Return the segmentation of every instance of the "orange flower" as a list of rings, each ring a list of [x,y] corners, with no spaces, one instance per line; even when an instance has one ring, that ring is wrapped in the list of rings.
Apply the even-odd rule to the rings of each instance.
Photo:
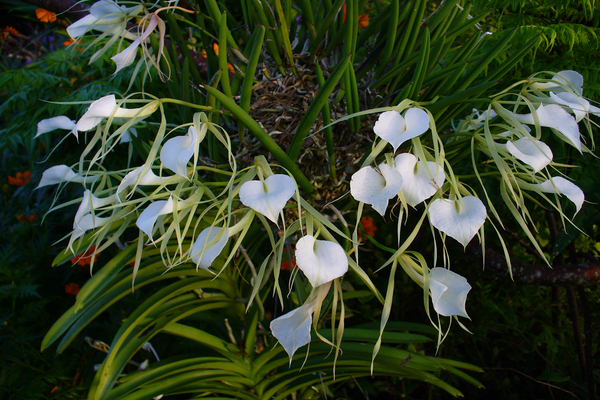
[[[69,284],[65,285],[65,292],[69,294],[76,295],[77,295],[80,290],[80,288],[78,284],[76,283],[67,283]]]
[[[41,22],[50,23],[48,22],[53,22],[57,19],[55,13],[41,8],[38,8],[35,10],[36,16]]]
[[[282,257],[282,261],[280,266],[280,270],[287,271],[291,270],[297,266],[293,254],[289,254],[291,253],[291,248],[290,246],[286,246],[283,251]]]
[[[369,24],[369,18],[368,14],[360,14],[359,17],[358,28],[361,29],[367,27]]]
[[[227,65],[227,67],[230,73],[233,74],[235,73],[235,70],[232,64],[228,62]],[[216,55],[218,56],[219,54],[219,47],[217,43],[214,43],[213,45],[213,49]],[[202,50],[202,54],[206,57],[206,53],[205,50]]]
[[[72,265],[76,264],[76,263],[81,266],[89,265],[92,261],[92,256],[94,263],[97,259],[97,254],[94,254],[96,250],[96,246],[91,246],[88,250],[72,258],[71,261]]]
[[[78,41],[74,39],[71,39],[63,42],[64,46],[68,46],[74,43],[76,44],[80,44],[83,42],[79,41]]]
[[[35,213],[28,217],[26,215],[22,214],[18,214],[17,217],[18,221],[22,223],[23,222],[33,223],[34,218],[35,220],[36,214],[37,213],[33,212]]]
[[[19,33],[16,29],[10,26],[6,26],[3,30],[4,32],[15,35],[18,35]]]
[[[371,237],[374,237],[375,231],[376,233],[377,228],[373,223],[373,218],[369,217],[362,217],[361,220],[361,224],[364,229],[364,234],[365,234]],[[361,236],[361,232],[359,228],[359,236]]]
[[[23,172],[24,173],[18,172],[15,177],[9,176],[8,177],[8,183],[12,185],[19,186],[23,186],[32,179],[30,177],[31,173],[28,169],[27,171]]]

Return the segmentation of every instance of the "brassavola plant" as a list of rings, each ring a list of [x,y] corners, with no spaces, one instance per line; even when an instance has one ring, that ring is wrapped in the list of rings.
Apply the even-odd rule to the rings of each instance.
[[[42,344],[46,348],[68,330],[62,349],[91,318],[130,291],[175,276],[179,281],[160,288],[127,318],[97,374],[91,392],[94,399],[129,395],[158,397],[179,390],[203,394],[240,395],[247,387],[232,389],[218,384],[195,387],[184,369],[192,367],[192,360],[166,362],[121,380],[119,374],[129,359],[159,332],[192,339],[223,357],[225,375],[243,373],[232,364],[297,368],[306,344],[332,353],[331,370],[341,378],[384,371],[402,376],[381,351],[395,296],[398,266],[423,292],[423,310],[438,333],[438,347],[453,320],[466,329],[471,285],[449,258],[446,245],[481,246],[492,228],[502,243],[500,207],[505,208],[542,255],[533,233],[527,195],[558,210],[565,221],[570,218],[556,198],[545,194],[565,195],[580,211],[585,195],[573,182],[550,171],[557,151],[543,140],[550,133],[582,154],[590,152],[579,132],[579,122],[598,111],[581,97],[582,83],[574,71],[523,80],[484,101],[466,89],[479,75],[493,51],[471,71],[465,58],[437,64],[428,58],[431,49],[449,49],[454,36],[444,37],[451,24],[458,32],[478,23],[454,3],[443,7],[422,30],[418,15],[401,12],[399,2],[392,2],[378,22],[389,24],[385,41],[371,30],[362,37],[356,31],[359,2],[347,1],[343,19],[341,0],[315,15],[302,3],[303,18],[292,20],[291,13],[275,0],[275,13],[259,2],[245,3],[244,20],[252,32],[230,30],[231,18],[212,0],[203,11],[148,5],[131,8],[104,0],[91,7],[88,20],[74,24],[69,31],[79,38],[95,30],[105,32],[89,45],[109,40],[100,52],[110,52],[118,75],[130,68],[141,51],[130,85],[139,79],[142,92],[119,96],[109,94],[89,102],[81,116],[54,116],[38,124],[38,137],[58,129],[67,130],[85,145],[77,165],[50,167],[38,186],[81,184],[82,197],[67,204],[79,204],[66,250],[57,258],[56,264],[93,247],[98,254],[118,245],[120,252],[94,275],[63,320],[57,322]],[[293,50],[319,48],[321,42],[329,45],[303,68],[314,73],[318,92],[300,116],[286,152],[276,124],[271,131],[250,112],[261,59],[264,85],[298,76]],[[362,287],[382,310],[377,338],[367,349],[345,348],[345,303],[349,282]],[[364,265],[359,221],[371,209],[394,225],[392,244],[366,239],[383,251],[385,261],[375,266]],[[359,107],[358,82],[367,82],[356,62],[369,66],[372,60],[356,51],[360,40],[380,43],[384,73],[369,84],[373,91],[385,84],[392,95]],[[315,139],[323,138],[319,156],[327,161],[328,186],[345,188],[325,204],[318,205],[320,178],[302,158],[315,150],[304,148],[310,131]],[[333,131],[343,124],[356,139],[367,130],[370,142],[360,148],[360,158],[338,171]],[[216,308],[242,321],[233,329],[226,318],[222,326],[228,342],[185,318],[203,315]],[[261,398],[284,398],[298,384],[293,377],[278,387],[264,372],[262,384],[235,377]],[[406,353],[406,376],[426,381],[439,364],[414,352]],[[184,25],[203,42],[216,44],[203,55],[207,76],[203,78],[182,29]],[[160,375],[163,367],[178,370],[179,387],[149,384],[143,372]],[[409,37],[396,37],[400,17],[415,27],[411,43],[422,38],[414,53],[403,56]],[[108,160],[125,145],[132,153],[121,169],[107,170]],[[430,235],[435,257],[427,260],[416,245],[418,235]],[[467,159],[477,153],[487,157],[482,166],[453,158],[466,147]],[[482,109],[467,117],[459,113],[471,95]],[[447,94],[442,80],[468,70],[463,81],[449,84]],[[145,74],[165,79],[151,82],[136,76],[143,63],[147,63]],[[371,278],[388,273],[383,295]],[[451,134],[443,121],[465,118]],[[494,184],[503,202],[492,202],[487,191]],[[136,30],[125,29],[126,21],[141,16]],[[307,349],[307,370],[298,375],[313,373],[311,354]],[[282,267],[287,256],[295,266],[289,273]],[[161,70],[164,66],[175,72],[168,81]],[[496,83],[485,77],[481,91]],[[321,128],[312,128],[319,115],[323,116]],[[474,51],[482,40],[472,40],[468,46]],[[337,49],[328,36],[344,42]],[[412,369],[411,357],[423,363]],[[237,61],[231,73],[227,60]],[[299,42],[292,46],[290,31]],[[314,18],[324,18],[319,29]],[[335,108],[343,98],[345,109]],[[165,52],[165,39],[173,46]],[[420,89],[426,77],[430,86]],[[197,365],[209,361],[199,356]],[[409,226],[408,216],[418,220]],[[500,42],[508,46],[509,35]]]

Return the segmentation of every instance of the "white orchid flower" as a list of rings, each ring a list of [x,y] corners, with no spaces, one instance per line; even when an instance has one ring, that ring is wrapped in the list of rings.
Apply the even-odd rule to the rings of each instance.
[[[410,108],[405,112],[404,117],[399,113],[395,111],[387,111],[381,114],[373,129],[377,135],[391,144],[395,152],[399,146],[406,141],[421,135],[429,129],[429,116],[424,110],[417,108]]]
[[[150,115],[158,109],[159,103],[158,101],[153,101],[144,107],[132,109],[123,108],[118,106],[114,95],[107,95],[93,102],[83,116],[79,120],[76,125],[76,130],[81,132],[88,131],[94,128],[105,118],[112,116],[115,118],[131,118],[142,119]]]
[[[157,15],[153,13],[151,16],[146,28],[142,34],[138,37],[125,49],[116,55],[110,58],[115,62],[116,66],[115,74],[124,68],[132,64],[135,59],[138,47],[151,33],[155,29],[159,22],[159,19]]]
[[[210,266],[223,250],[228,241],[228,229],[211,226],[203,230],[192,245],[191,254],[193,262],[198,266],[208,271]]]
[[[338,244],[334,242],[325,240],[318,240],[311,235],[307,235],[298,240],[295,251],[296,261],[298,267],[305,275],[313,287],[317,287],[344,275],[348,269],[348,261],[347,256],[343,248]]]
[[[100,0],[92,5],[89,10],[90,14],[80,19],[66,28],[67,32],[72,39],[77,40],[87,32],[92,29],[101,32],[114,31],[114,34],[120,34],[124,37],[133,40],[137,37],[126,30],[124,24],[129,16],[137,15],[144,8],[141,5],[132,7],[119,6],[115,1],[109,0]]]
[[[58,184],[62,182],[66,182],[89,183],[93,182],[100,177],[98,176],[90,176],[86,177],[75,173],[72,169],[65,165],[57,165],[45,170],[39,184],[38,184],[37,188],[39,188],[50,185]]]
[[[571,93],[567,92],[557,92],[559,93],[550,92],[550,96],[556,103],[564,105],[568,107],[572,110],[575,115],[576,121],[579,122],[580,121],[589,114],[592,114],[596,116],[600,116],[600,108],[594,106],[590,104],[588,100],[580,96],[577,96]]]
[[[532,167],[535,173],[539,172],[551,162],[553,158],[553,154],[549,146],[541,141],[527,137],[523,137],[515,141],[509,141],[505,144],[501,144],[497,143],[496,146],[500,149],[508,151],[512,155],[519,160]]]
[[[108,217],[99,217],[95,215],[95,211],[105,206],[113,203],[115,199],[114,195],[104,198],[96,197],[90,190],[86,190],[81,203],[75,216],[73,224],[73,232],[72,232],[68,247],[71,248],[75,240],[82,236],[88,231],[102,226],[109,222],[112,218]]]
[[[466,196],[456,200],[451,200],[438,198],[431,203],[429,207],[429,216],[431,224],[437,229],[460,242],[465,247],[475,235],[486,219],[486,209],[481,200],[474,196]]]
[[[563,70],[553,75],[552,81],[557,81],[569,87],[573,90],[579,95],[582,96],[583,76],[576,71],[570,70]],[[557,85],[553,82],[536,82],[531,85],[535,88],[545,90],[550,90],[556,92],[564,92],[567,90],[562,87]]]
[[[136,137],[138,136],[136,128],[131,127],[131,128],[125,130],[125,131],[121,137],[119,144],[121,144],[128,143],[132,141],[132,136]]]
[[[37,133],[34,139],[41,135],[58,129],[62,129],[71,131],[77,137],[76,125],[76,121],[72,120],[65,116],[59,116],[51,118],[42,120],[38,122],[37,127]]]
[[[301,347],[311,342],[310,330],[312,323],[312,314],[317,301],[315,300],[291,311],[271,321],[270,327],[274,337],[277,338],[288,354],[291,360],[296,350]]]
[[[160,200],[153,203],[148,206],[139,216],[136,223],[140,230],[147,234],[151,241],[153,240],[152,236],[152,232],[155,224],[159,216],[168,214],[172,213],[174,208],[173,205],[172,195],[166,200]]]
[[[352,176],[350,184],[350,191],[355,200],[371,205],[380,215],[384,216],[389,200],[396,196],[403,184],[402,174],[397,170],[384,163],[379,165],[379,169],[380,173],[372,167],[368,166],[361,169]]]
[[[434,308],[437,313],[443,316],[451,316],[456,315],[469,318],[465,305],[468,292],[471,290],[471,286],[464,277],[444,268],[435,267],[428,273],[429,283],[429,287]]]
[[[188,129],[187,135],[175,137],[170,139],[164,144],[160,154],[160,160],[163,165],[175,173],[187,179],[187,165],[191,158],[197,154],[199,145],[206,135],[206,127],[203,125],[199,133],[192,124]]]
[[[270,176],[263,181],[249,181],[244,183],[241,187],[239,193],[240,201],[246,206],[260,213],[272,221],[277,224],[279,215],[285,206],[287,202],[295,193],[295,184],[294,179],[284,174],[276,174]]]
[[[581,152],[581,144],[579,128],[574,117],[557,104],[552,104],[545,106],[542,103],[536,111],[537,118],[541,127],[549,127],[559,132],[563,139],[572,145]],[[512,114],[519,122],[527,124],[535,124],[535,120],[534,116],[531,112],[530,114]]]
[[[554,177],[546,181],[538,184],[534,184],[519,182],[519,186],[524,189],[556,194],[564,195],[576,205],[576,213],[579,212],[584,202],[585,198],[584,192],[577,186],[565,178],[559,177]]]
[[[491,119],[498,114],[493,110],[486,110],[480,113],[477,109],[473,108],[473,113],[470,118],[465,121],[467,125],[463,129],[467,131],[473,130],[478,128],[484,125],[486,119]]]
[[[171,177],[160,177],[154,174],[151,168],[140,178],[140,175],[144,167],[145,166],[140,166],[127,174],[123,179],[119,185],[117,189],[116,196],[117,201],[121,201],[119,194],[123,191],[130,186],[137,184],[140,185],[160,185],[165,183],[171,180]]]
[[[435,194],[438,189],[442,186],[445,180],[445,174],[443,168],[434,162],[426,162],[429,172],[434,175],[433,179],[428,175],[424,161],[420,161],[413,154],[407,153],[399,154],[395,159],[395,168],[402,176],[402,183],[400,191],[409,205],[413,207]]]
[[[76,224],[74,222],[73,230],[68,247],[71,249],[73,244],[77,239],[85,234],[88,230],[92,230],[100,227],[104,225],[110,221],[112,217],[99,217],[88,213],[78,220]]]

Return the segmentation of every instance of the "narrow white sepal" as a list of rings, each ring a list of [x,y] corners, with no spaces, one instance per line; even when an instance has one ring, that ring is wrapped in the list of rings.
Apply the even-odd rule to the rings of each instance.
[[[307,235],[298,240],[295,251],[296,261],[298,267],[304,274],[314,288],[344,275],[348,269],[348,261],[347,256],[343,248],[335,242],[323,240],[316,240],[312,235]]]
[[[270,176],[263,181],[250,181],[245,183],[241,186],[239,194],[240,200],[244,205],[260,213],[272,221],[277,224],[279,215],[285,206],[287,202],[295,193],[295,184],[293,178],[283,174],[278,174]]]
[[[155,224],[159,216],[169,214],[173,212],[173,201],[171,195],[167,200],[163,200],[157,201],[149,205],[139,216],[136,223],[140,230],[147,234],[151,241],[153,240],[152,236],[152,232]]]
[[[380,173],[372,167],[368,166],[361,169],[352,176],[350,184],[350,191],[355,200],[371,205],[380,215],[384,216],[389,200],[397,195],[403,183],[402,173],[386,164],[379,164]]]
[[[395,152],[399,146],[406,141],[425,133],[429,127],[429,118],[428,113],[418,108],[410,108],[405,113],[404,117],[399,113],[395,111],[386,111],[380,115],[373,129],[377,135],[391,144]]]
[[[310,335],[310,331],[312,323],[312,315],[315,305],[314,301],[297,308],[271,321],[270,327],[274,337],[277,338],[288,354],[291,360],[296,350],[301,347],[309,343],[311,339]]]
[[[434,308],[437,313],[444,316],[451,316],[456,315],[469,318],[465,308],[467,295],[471,289],[470,285],[464,277],[444,268],[436,267],[429,272],[429,287],[431,292],[431,296]]]
[[[544,142],[527,137],[523,137],[513,142],[510,141],[506,143],[506,149],[516,158],[532,167],[536,173],[540,171],[551,162],[553,158],[553,154],[549,146],[544,143]]]
[[[474,196],[465,196],[458,200],[437,199],[432,202],[429,207],[429,217],[432,225],[439,230],[466,246],[475,235],[486,219],[486,209],[481,200]]]
[[[404,153],[399,155],[395,159],[395,169],[401,173],[402,177],[402,185],[400,189],[407,203],[413,207],[435,194],[438,189],[442,186],[445,180],[445,174],[443,168],[434,162],[427,162],[427,166],[434,177],[433,180],[427,173],[423,161],[418,161],[417,157],[409,153]]]
[[[210,226],[212,227],[204,229],[193,244],[191,252],[192,260],[196,265],[208,271],[209,268],[222,251],[227,243],[228,239],[228,228],[219,228]],[[216,238],[217,239],[215,243],[211,244],[211,242]]]

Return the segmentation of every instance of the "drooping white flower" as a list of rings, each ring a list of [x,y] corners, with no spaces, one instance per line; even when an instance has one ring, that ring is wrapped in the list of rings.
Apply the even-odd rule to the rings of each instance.
[[[554,74],[552,81],[557,81],[567,86],[581,96],[582,95],[583,77],[581,74],[576,71],[570,70],[564,70]],[[560,86],[559,86],[552,82],[535,82],[532,86],[538,89],[546,90],[550,90],[556,92],[564,92],[567,90]]]
[[[293,178],[283,174],[276,174],[270,176],[263,181],[249,181],[244,183],[240,189],[239,196],[242,203],[246,206],[260,213],[272,221],[277,224],[279,215],[285,206],[287,202],[295,193],[295,184]]]
[[[112,219],[109,217],[99,217],[88,213],[78,220],[76,225],[74,222],[73,230],[68,247],[71,248],[71,247],[75,240],[82,236],[89,230],[95,229],[101,227],[107,223]]]
[[[210,266],[223,250],[228,241],[228,228],[219,228],[211,226],[211,227],[204,229],[193,243],[191,252],[192,260],[196,265],[208,271]]]
[[[334,242],[325,240],[318,240],[311,235],[307,235],[298,240],[295,251],[296,261],[298,267],[305,275],[313,287],[317,287],[344,275],[348,269],[348,261],[347,256],[343,248],[338,244]]]
[[[141,119],[148,116],[158,109],[159,103],[155,101],[144,107],[132,109],[123,108],[118,106],[114,95],[107,95],[93,102],[83,116],[79,120],[76,125],[77,131],[88,131],[94,128],[105,118],[112,116],[115,118],[132,118]]]
[[[395,152],[399,146],[406,141],[416,137],[422,134],[429,129],[429,118],[428,113],[418,108],[410,108],[405,112],[404,117],[399,113],[395,111],[387,111],[381,114],[373,129],[377,135],[391,144]]]
[[[580,96],[577,96],[569,92],[550,92],[551,98],[559,104],[565,105],[571,109],[575,115],[577,123],[580,121],[590,113],[596,116],[600,116],[600,108],[594,106],[590,104],[588,100]]]
[[[271,321],[270,327],[274,337],[277,338],[288,354],[291,360],[296,350],[301,347],[309,343],[311,339],[310,335],[310,331],[312,323],[312,315],[316,302],[316,300],[297,308]]]
[[[199,133],[192,124],[188,129],[188,133],[184,136],[175,137],[170,139],[164,144],[160,154],[160,160],[163,165],[175,173],[187,179],[187,165],[191,158],[197,153],[199,144],[203,139],[207,131],[203,129]]]
[[[137,37],[125,30],[123,25],[129,15],[133,16],[139,13],[144,8],[141,6],[130,7],[120,6],[114,1],[110,0],[100,0],[93,4],[89,10],[89,14],[70,25],[66,30],[69,35],[72,39],[77,40],[87,32],[92,29],[101,32],[114,31],[114,34],[119,34],[126,38],[133,40]]]
[[[173,205],[172,195],[166,200],[160,200],[153,203],[148,206],[139,216],[136,223],[140,230],[147,234],[151,241],[153,240],[152,236],[152,232],[155,224],[159,216],[168,214],[172,213],[174,208]]]
[[[509,141],[504,145],[498,145],[501,147],[505,147],[508,152],[521,161],[531,166],[536,173],[540,171],[551,162],[553,158],[553,154],[549,146],[541,141],[527,137],[523,137],[513,142]]]
[[[132,64],[135,59],[136,54],[138,46],[145,40],[156,27],[158,25],[159,19],[157,15],[153,13],[151,16],[146,28],[141,36],[137,37],[128,47],[116,55],[110,58],[115,62],[116,66],[115,74],[124,68]]]
[[[159,177],[155,175],[151,168],[140,178],[140,175],[144,167],[145,166],[140,166],[127,174],[123,179],[119,185],[117,189],[116,195],[117,201],[121,201],[119,194],[123,191],[128,187],[136,184],[141,185],[158,185],[163,184],[170,180],[170,177]]]
[[[402,174],[397,170],[384,163],[379,165],[379,172],[370,166],[362,168],[352,176],[350,184],[350,191],[355,200],[371,205],[380,215],[384,216],[389,200],[397,195],[403,183]]]
[[[429,272],[429,287],[434,308],[437,313],[444,316],[451,316],[456,315],[469,318],[465,306],[467,294],[471,290],[471,286],[464,277],[444,268],[436,267]]]
[[[432,196],[443,184],[445,180],[445,174],[443,168],[434,162],[427,162],[427,166],[430,172],[434,176],[433,179],[428,175],[423,161],[418,161],[417,157],[409,153],[404,153],[399,155],[395,159],[395,169],[401,173],[402,177],[402,183],[400,190],[408,204],[413,207]]]
[[[71,247],[75,240],[82,236],[88,231],[102,226],[109,222],[112,219],[109,217],[100,217],[96,215],[100,208],[113,203],[115,198],[114,194],[105,198],[100,198],[96,196],[89,190],[85,190],[83,198],[74,219],[72,232],[68,247],[71,248]]]
[[[94,181],[100,177],[98,176],[90,176],[86,177],[75,173],[68,166],[64,165],[58,165],[50,168],[44,171],[42,178],[39,183],[37,187],[38,188],[49,185],[58,184],[62,182],[90,183]]]
[[[549,127],[557,131],[564,140],[572,145],[581,152],[581,144],[579,128],[574,117],[557,104],[552,104],[545,106],[541,103],[539,107],[536,111],[536,114],[541,127]],[[527,124],[535,124],[535,120],[534,116],[531,112],[530,114],[512,114],[518,121]]]
[[[37,133],[34,139],[41,135],[58,129],[62,129],[72,131],[77,138],[77,132],[75,128],[77,123],[65,116],[58,116],[52,118],[41,120],[37,125]]]
[[[481,200],[474,196],[466,196],[456,200],[437,199],[432,202],[429,207],[429,216],[431,224],[436,228],[466,246],[475,235],[486,219],[486,209]]]
[[[553,193],[567,196],[576,206],[576,214],[580,210],[584,202],[585,198],[584,192],[577,186],[567,179],[560,177],[554,177],[546,181],[538,184],[519,183],[519,186],[524,189],[533,190],[538,190],[547,193]]]

